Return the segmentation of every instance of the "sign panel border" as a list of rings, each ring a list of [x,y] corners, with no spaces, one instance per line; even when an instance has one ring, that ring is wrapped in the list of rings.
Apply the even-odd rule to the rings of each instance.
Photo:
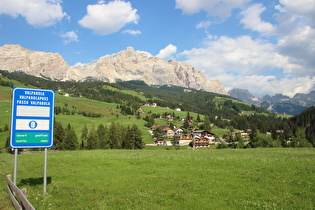
[[[54,118],[54,112],[55,94],[54,90],[43,89],[29,88],[13,87],[12,90],[12,104],[11,117],[10,148],[16,149],[29,148],[49,148],[53,147],[53,140]],[[18,97],[23,98],[17,93],[20,91],[24,91],[25,94],[28,90],[31,93],[36,93],[40,92],[47,95],[45,97],[37,96],[36,94],[31,96],[23,96],[28,99],[22,101],[21,99],[19,102],[19,106],[33,107],[31,108],[34,109],[41,107],[49,107],[49,115],[42,116],[39,114],[32,114],[35,112],[31,112],[30,116],[27,115],[23,116],[17,115],[17,103]],[[40,142],[35,141],[35,144],[33,139],[29,142],[26,140],[22,140],[18,144],[16,134],[22,135],[21,134],[29,135],[32,138],[43,138],[43,140],[39,140]],[[19,123],[24,122],[30,121],[29,130],[25,124],[21,125],[17,128],[17,122],[19,119]],[[43,126],[37,125],[37,122],[43,122],[45,121],[49,121],[48,131],[47,128],[47,123]],[[23,102],[31,102],[31,104],[24,105]],[[41,101],[45,99],[45,102]],[[43,103],[45,105],[40,105]],[[34,123],[31,125],[32,121]]]

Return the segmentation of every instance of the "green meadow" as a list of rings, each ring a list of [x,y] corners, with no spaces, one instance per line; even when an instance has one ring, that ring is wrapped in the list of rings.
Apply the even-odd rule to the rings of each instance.
[[[48,177],[47,194],[43,196],[43,186],[42,181],[44,156],[43,152],[18,154],[18,168],[17,183],[20,188],[26,188],[28,199],[36,209],[247,209],[315,209],[315,150],[303,148],[299,149],[288,148],[262,149],[199,149],[193,150],[188,147],[175,148],[171,147],[147,147],[143,150],[101,150],[48,152]],[[0,209],[13,209],[5,188],[6,183],[5,176],[13,173],[13,167],[14,155],[3,152],[0,156]]]
[[[47,194],[43,196],[43,170],[44,156],[43,152],[38,152],[19,154],[17,183],[19,187],[27,189],[27,196],[36,209],[244,209],[315,209],[315,149],[294,148],[221,149],[221,150],[209,148],[205,149],[199,148],[195,150],[189,147],[161,147],[147,146],[142,150],[128,150],[50,151],[48,155],[48,177]],[[101,124],[108,125],[113,122],[117,122],[123,126],[136,124],[141,131],[145,143],[152,143],[152,138],[149,134],[149,128],[143,126],[146,122],[133,116],[121,114],[116,104],[82,98],[66,97],[56,92],[55,105],[76,111],[75,115],[60,114],[55,116],[56,120],[61,122],[65,128],[69,122],[73,126],[80,141],[82,127],[86,123],[89,130]],[[9,131],[0,132],[0,209],[14,209],[6,191],[6,175],[13,174],[14,155],[6,153],[4,147]],[[11,103],[11,88],[1,86],[0,93],[0,129],[10,125]],[[181,112],[161,107],[151,107],[141,106],[144,112],[161,114],[174,112],[176,116],[185,117],[188,112]],[[79,115],[78,111],[92,112],[101,114],[102,118],[93,118]],[[228,129],[213,128],[212,132],[220,136],[226,133]],[[164,125],[170,122],[157,118],[154,123]],[[126,93],[144,97],[140,94],[132,91],[126,91]],[[182,121],[172,121],[176,125],[181,125]],[[189,113],[196,119],[197,113]]]
[[[98,101],[84,98],[72,97],[64,97],[61,92],[56,92],[55,97],[55,106],[65,107],[71,111],[73,110],[77,112],[81,111],[97,113],[103,116],[99,118],[86,117],[77,113],[74,115],[67,115],[63,114],[55,115],[56,121],[60,121],[65,128],[69,122],[74,128],[77,136],[80,142],[81,132],[85,123],[90,131],[94,126],[95,130],[101,124],[108,126],[113,122],[116,122],[125,127],[136,124],[142,134],[143,142],[149,144],[153,143],[152,136],[149,134],[150,128],[144,126],[146,121],[136,118],[136,116],[128,115],[124,115],[120,113],[119,109],[117,109],[118,104]],[[7,124],[10,128],[11,106],[11,88],[7,87],[0,87],[0,128],[3,128]],[[152,107],[142,106],[143,111],[146,112],[161,114],[174,112],[176,116],[183,117],[187,116],[187,112],[183,111],[182,112],[162,107]],[[0,148],[4,147],[7,138],[9,134],[8,132],[0,132]],[[156,119],[155,124],[166,125],[170,123],[164,119]],[[172,123],[178,126],[182,125],[182,121],[173,121]],[[197,118],[197,113],[189,113],[195,118]],[[133,91],[129,91],[128,93],[133,93]],[[144,113],[142,117],[146,116]],[[202,119],[203,115],[201,115]]]

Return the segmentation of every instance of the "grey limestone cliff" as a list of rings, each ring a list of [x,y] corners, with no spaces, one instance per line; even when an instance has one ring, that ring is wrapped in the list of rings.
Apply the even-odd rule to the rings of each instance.
[[[21,71],[31,75],[42,77],[48,77],[55,80],[61,80],[65,78],[66,74],[70,67],[58,53],[53,53],[39,52],[26,49],[18,45],[5,45],[0,48],[0,70],[7,70],[11,72],[14,71]]]
[[[181,62],[173,60],[166,62],[160,58],[152,56],[148,53],[142,52],[137,52],[131,47],[127,47],[126,49],[112,55],[102,57],[94,62],[83,65],[78,65],[70,67],[58,53],[51,53],[32,51],[24,48],[18,45],[5,45],[0,48],[0,69],[11,71],[22,71],[28,74],[36,76],[47,77],[56,80],[68,80],[83,81],[88,78],[91,79],[109,82],[136,80],[141,80],[150,85],[172,85],[190,88],[223,94],[227,94],[223,86],[220,81],[216,80],[209,81],[204,73],[185,62]]]

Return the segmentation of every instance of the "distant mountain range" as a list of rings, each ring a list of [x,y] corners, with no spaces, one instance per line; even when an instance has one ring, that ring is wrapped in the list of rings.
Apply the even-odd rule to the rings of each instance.
[[[112,55],[104,56],[94,62],[90,63],[77,65],[72,67],[67,64],[60,54],[54,53],[40,52],[29,50],[19,45],[5,45],[0,48],[0,70],[6,70],[10,72],[21,71],[27,74],[39,77],[48,78],[53,80],[96,81],[102,81],[114,83],[120,81],[141,80],[150,85],[173,85],[227,95],[227,93],[220,81],[216,80],[209,81],[204,73],[186,62],[181,62],[173,60],[166,62],[162,59],[151,55],[145,52],[137,52],[131,47],[127,47],[126,49]]]
[[[289,97],[282,94],[277,94],[273,96],[266,95],[261,98],[256,97],[247,90],[245,89],[234,88],[228,92],[230,96],[241,100],[247,103],[253,104],[257,106],[265,108],[267,110],[278,113],[283,113],[293,115],[299,114],[303,111],[312,106],[315,106],[315,91],[311,91],[310,93],[306,94],[298,93],[292,98]]]
[[[166,62],[162,59],[151,55],[145,52],[137,52],[132,47],[128,47],[120,52],[102,57],[96,61],[91,63],[69,66],[59,53],[54,53],[33,51],[18,45],[5,45],[0,48],[0,70],[6,70],[10,72],[20,71],[33,76],[60,81],[103,81],[113,83],[120,81],[142,80],[149,85],[171,85],[217,93],[234,97],[243,101],[266,109],[273,112],[295,115],[300,113],[307,108],[315,105],[315,91],[305,94],[296,94],[293,98],[280,94],[273,96],[267,95],[261,98],[256,97],[247,90],[235,88],[231,90],[227,93],[219,80],[207,80],[207,76],[200,70],[185,62],[170,60]]]

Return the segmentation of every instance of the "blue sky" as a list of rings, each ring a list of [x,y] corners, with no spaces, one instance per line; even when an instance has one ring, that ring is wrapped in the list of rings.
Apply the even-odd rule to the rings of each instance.
[[[117,0],[106,1],[80,0],[0,0],[0,46],[7,44],[18,44],[30,50],[60,53],[69,65],[92,62],[103,56],[114,54],[131,45],[136,51],[144,51],[167,60],[172,59],[187,62],[204,72],[210,80],[220,80],[224,86],[228,90],[234,87],[246,89],[258,96],[266,94],[272,95],[280,93],[292,96],[296,93],[307,93],[315,89],[315,0],[268,0],[264,1],[246,0]]]

